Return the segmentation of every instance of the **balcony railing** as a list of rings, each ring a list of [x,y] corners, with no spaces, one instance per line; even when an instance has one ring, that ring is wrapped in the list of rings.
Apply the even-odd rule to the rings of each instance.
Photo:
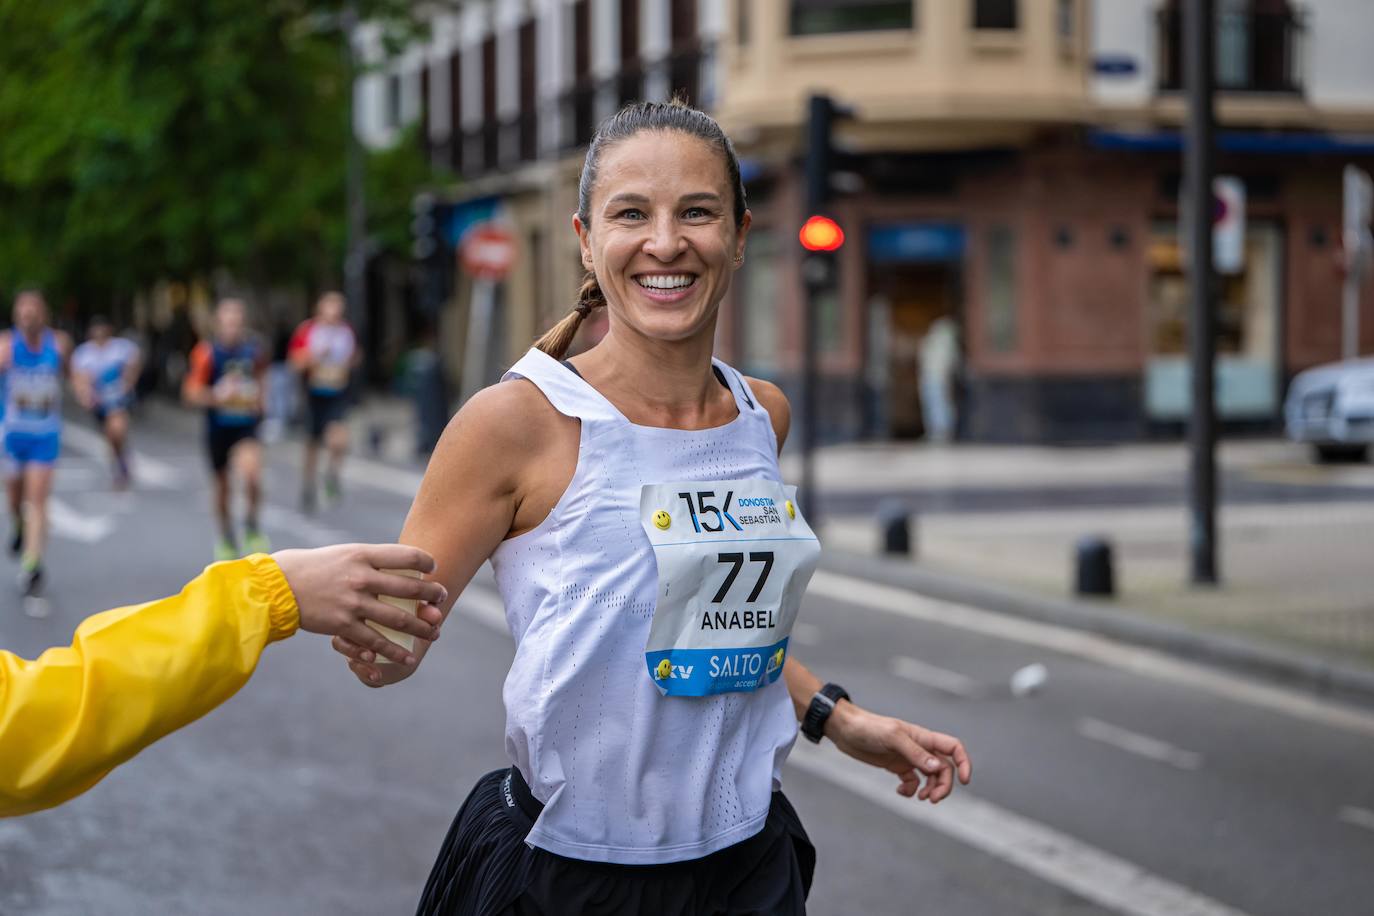
[[[1219,10],[1216,15],[1215,54],[1216,89],[1226,92],[1302,93],[1306,29],[1304,15],[1300,10],[1291,9],[1283,12],[1262,12]],[[1158,70],[1161,91],[1175,91],[1184,89],[1182,11],[1175,5],[1159,11],[1157,21]]]
[[[695,43],[681,46],[657,61],[625,66],[619,72],[601,81],[586,79],[564,92],[557,102],[557,119],[561,127],[556,147],[565,151],[582,147],[589,143],[599,118],[650,93],[682,94],[693,105],[711,107],[715,88],[711,76],[714,48],[709,44]],[[536,160],[540,154],[540,112],[533,110],[461,132],[432,153],[448,162],[456,173],[472,177]],[[556,114],[546,107],[542,114],[546,119]]]

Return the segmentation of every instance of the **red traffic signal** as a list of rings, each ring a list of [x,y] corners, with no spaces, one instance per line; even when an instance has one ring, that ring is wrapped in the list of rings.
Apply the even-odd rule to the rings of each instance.
[[[825,216],[815,215],[806,221],[800,231],[799,236],[802,246],[810,251],[824,251],[829,252],[838,250],[844,242],[844,234],[837,222]]]

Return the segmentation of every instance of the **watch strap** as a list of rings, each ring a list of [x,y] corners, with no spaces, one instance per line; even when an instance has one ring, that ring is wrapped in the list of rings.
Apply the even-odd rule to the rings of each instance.
[[[823,735],[825,725],[840,699],[849,700],[851,695],[842,687],[833,683],[826,683],[813,697],[801,724],[801,730],[804,736],[813,743],[819,743]]]

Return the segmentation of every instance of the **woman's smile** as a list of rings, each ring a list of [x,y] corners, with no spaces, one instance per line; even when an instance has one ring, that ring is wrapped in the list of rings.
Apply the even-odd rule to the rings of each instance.
[[[634,275],[632,279],[640,288],[642,293],[652,301],[665,304],[674,304],[685,300],[696,290],[698,274],[689,272],[646,272]]]

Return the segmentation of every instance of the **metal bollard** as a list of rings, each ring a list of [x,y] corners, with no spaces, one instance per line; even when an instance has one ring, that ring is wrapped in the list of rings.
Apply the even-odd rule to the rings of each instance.
[[[879,507],[878,518],[882,540],[882,553],[907,556],[914,554],[914,547],[912,533],[912,513],[901,503],[885,503]]]
[[[1111,544],[1104,536],[1087,536],[1078,541],[1075,552],[1075,592],[1080,595],[1111,596],[1115,594],[1113,563],[1113,552]]]

